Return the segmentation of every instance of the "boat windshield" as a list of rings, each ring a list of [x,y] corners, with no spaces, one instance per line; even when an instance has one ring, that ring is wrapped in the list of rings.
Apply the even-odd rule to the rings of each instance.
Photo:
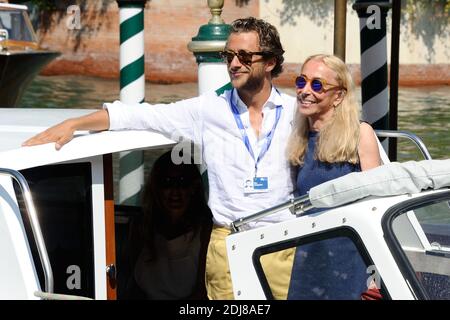
[[[5,38],[12,40],[20,41],[37,42],[36,37],[32,29],[32,26],[26,11],[24,10],[0,10],[0,33],[2,36],[0,40],[5,40]]]
[[[448,195],[447,198],[422,204],[397,216],[393,222],[393,231],[413,269],[418,281],[431,299],[450,299],[450,205]],[[412,227],[409,232],[407,226],[409,225]]]

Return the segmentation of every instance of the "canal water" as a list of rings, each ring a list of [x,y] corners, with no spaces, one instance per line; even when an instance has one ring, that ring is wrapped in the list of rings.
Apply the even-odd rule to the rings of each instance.
[[[450,158],[450,87],[446,86],[436,87],[408,87],[400,88],[398,106],[398,129],[412,132],[421,138],[429,149],[431,156],[435,159]],[[22,100],[21,106],[26,107],[55,108],[89,108],[96,109],[101,108],[102,103],[119,99],[119,81],[114,79],[105,79],[77,76],[39,76],[31,83]],[[185,98],[197,96],[197,83],[165,85],[146,83],[146,101],[151,103],[170,102]],[[420,153],[412,143],[401,139],[398,145],[398,161],[423,159]],[[287,93],[294,94],[293,88],[279,88]]]

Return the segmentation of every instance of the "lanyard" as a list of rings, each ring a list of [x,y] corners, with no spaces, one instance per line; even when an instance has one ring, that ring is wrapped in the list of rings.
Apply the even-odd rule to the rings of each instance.
[[[268,150],[270,146],[274,133],[278,123],[281,116],[281,105],[276,106],[276,118],[274,124],[272,128],[265,138],[265,143],[262,148],[256,160],[247,134],[243,124],[238,110],[236,106],[233,102],[233,94],[234,88],[230,96],[230,103],[233,115],[235,119],[238,128],[241,133],[243,141],[245,145],[251,156],[255,162],[255,177],[257,173],[257,168],[258,164]]]

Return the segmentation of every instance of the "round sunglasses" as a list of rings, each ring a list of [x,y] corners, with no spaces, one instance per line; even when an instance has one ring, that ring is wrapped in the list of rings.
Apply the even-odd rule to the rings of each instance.
[[[303,74],[295,78],[296,87],[299,89],[304,89],[307,83],[310,83],[310,86],[313,91],[318,93],[322,93],[336,88],[342,88],[341,86],[337,85],[332,85],[325,89],[325,88],[328,84],[327,83],[324,79],[319,78],[315,78],[309,79],[305,74],[304,76]]]

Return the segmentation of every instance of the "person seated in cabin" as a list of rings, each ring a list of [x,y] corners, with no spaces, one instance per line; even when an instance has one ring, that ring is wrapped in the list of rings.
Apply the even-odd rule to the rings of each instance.
[[[8,32],[8,36],[7,37],[9,37],[9,30],[5,27],[1,17],[0,15],[0,30],[6,30],[4,31]],[[0,33],[1,39],[0,37],[0,41],[7,40],[6,36],[6,35],[2,33],[1,35]]]
[[[143,217],[132,222],[130,229],[130,245],[131,271],[132,275],[128,285],[128,299],[139,298],[172,300],[181,299],[207,299],[206,290],[204,281],[206,254],[212,226],[212,214],[206,202],[200,174],[195,164],[182,163],[178,165],[174,164],[171,158],[171,150],[157,159],[147,179],[143,197]]]
[[[6,12],[4,15],[0,10],[0,29],[6,30],[8,33],[9,37],[11,37],[11,17],[10,13]]]
[[[288,142],[287,152],[290,162],[298,168],[296,195],[301,196],[307,194],[311,188],[322,183],[345,175],[349,173],[367,170],[381,165],[376,137],[370,124],[359,121],[360,112],[355,96],[355,91],[351,74],[346,65],[339,57],[321,54],[308,57],[303,64],[300,75],[296,79],[297,107],[291,135]],[[350,240],[344,241],[341,237],[302,246],[301,250],[297,249],[293,266],[288,299],[344,299],[359,298],[367,288],[366,281],[368,275],[362,261],[356,260],[356,249]],[[354,288],[353,284],[361,288],[361,292]],[[349,292],[353,290],[357,293],[353,297]],[[317,208],[307,213],[319,212]],[[315,281],[320,277],[320,285]],[[323,278],[329,276],[325,282]]]

